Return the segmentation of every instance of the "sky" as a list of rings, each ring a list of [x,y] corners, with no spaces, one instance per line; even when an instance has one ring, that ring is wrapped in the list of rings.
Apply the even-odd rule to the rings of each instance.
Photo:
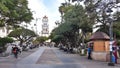
[[[28,6],[31,10],[33,13],[33,15],[34,19],[38,19],[37,22],[37,29],[40,33],[42,29],[41,24],[42,26],[42,18],[46,15],[47,16],[49,21],[48,20],[49,28],[50,33],[52,29],[55,28],[56,24],[55,26],[55,21],[62,19],[60,18],[60,14],[58,10],[60,8],[58,8],[61,4],[62,3],[66,1],[64,0],[28,0]],[[31,27],[32,25],[33,27],[34,23],[36,23],[36,20],[34,20],[30,23],[32,23]],[[34,30],[36,29],[35,27]]]

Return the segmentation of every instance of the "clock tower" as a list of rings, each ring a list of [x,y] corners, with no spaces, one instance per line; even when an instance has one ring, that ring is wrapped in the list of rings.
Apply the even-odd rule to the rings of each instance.
[[[42,31],[41,32],[42,36],[48,36],[49,34],[49,28],[48,21],[48,17],[46,16],[45,15],[42,19]]]

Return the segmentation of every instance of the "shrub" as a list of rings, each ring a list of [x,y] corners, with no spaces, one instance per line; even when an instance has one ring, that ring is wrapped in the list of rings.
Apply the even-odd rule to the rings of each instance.
[[[13,39],[8,37],[3,37],[5,38],[0,38],[0,51],[3,52],[6,50],[5,44],[6,45],[8,43],[12,43],[14,40]]]

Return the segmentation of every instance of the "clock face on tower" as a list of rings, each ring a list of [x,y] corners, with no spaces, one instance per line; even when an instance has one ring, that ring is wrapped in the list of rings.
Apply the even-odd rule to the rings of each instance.
[[[43,19],[42,21],[47,23],[48,21],[48,19]]]

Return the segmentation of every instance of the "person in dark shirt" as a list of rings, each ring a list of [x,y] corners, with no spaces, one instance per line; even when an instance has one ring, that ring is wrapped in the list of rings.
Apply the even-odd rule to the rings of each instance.
[[[15,58],[19,58],[18,57],[19,48],[15,45],[16,46],[12,48],[12,53],[13,53]]]

